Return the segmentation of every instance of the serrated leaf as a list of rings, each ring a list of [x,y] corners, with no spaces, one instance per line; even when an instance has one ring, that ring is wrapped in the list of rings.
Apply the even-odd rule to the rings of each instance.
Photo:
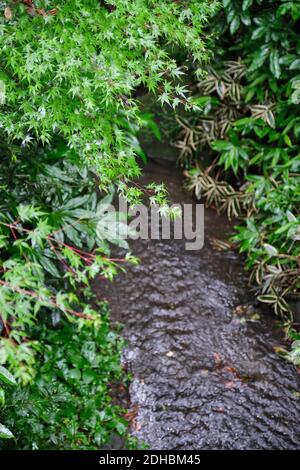
[[[20,204],[17,208],[18,213],[21,220],[24,221],[29,221],[37,218],[43,215],[45,215],[45,213],[41,211],[39,207],[37,207],[30,205]]]

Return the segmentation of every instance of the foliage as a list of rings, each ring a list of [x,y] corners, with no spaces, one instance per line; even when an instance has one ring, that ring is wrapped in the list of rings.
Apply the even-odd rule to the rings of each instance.
[[[289,338],[293,341],[291,351],[286,353],[285,355],[286,359],[293,363],[294,364],[299,367],[300,365],[300,334],[295,329],[291,329],[289,332]]]
[[[6,364],[22,386],[27,385],[23,392],[19,387],[14,394],[15,400],[28,400],[28,414],[41,393],[41,408],[37,407],[31,418],[26,415],[26,421],[33,426],[27,428],[28,447],[38,429],[44,425],[42,407],[50,415],[63,413],[60,393],[55,397],[53,390],[50,395],[53,399],[47,408],[42,386],[37,389],[42,380],[37,382],[37,369],[41,371],[41,355],[46,353],[47,335],[51,336],[51,328],[68,318],[71,326],[63,328],[65,336],[69,335],[71,349],[77,337],[83,339],[83,333],[77,333],[78,328],[101,341],[102,355],[107,354],[106,363],[101,355],[102,366],[97,372],[103,392],[106,383],[100,371],[115,379],[120,375],[116,365],[117,353],[113,351],[113,334],[108,332],[107,319],[93,309],[88,300],[82,297],[83,289],[95,276],[112,279],[119,270],[118,259],[110,260],[109,242],[119,242],[110,233],[105,208],[113,195],[101,199],[97,193],[95,176],[85,168],[79,167],[74,163],[72,154],[63,143],[58,141],[55,146],[45,151],[37,147],[33,162],[31,150],[21,149],[13,160],[6,152],[1,156],[1,212],[0,216],[1,262],[0,294],[1,316],[0,364]],[[25,424],[18,429],[15,424],[21,419],[9,406],[9,396],[3,414],[5,424],[9,423],[17,439],[23,443]],[[103,401],[99,405],[106,403],[106,413],[111,409],[112,419],[117,420],[118,410],[111,407],[107,393],[103,393]],[[48,324],[41,335],[31,335],[36,324]],[[109,425],[104,423],[102,432],[98,423],[98,434],[103,433],[103,439],[108,438]],[[67,354],[58,341],[56,356]],[[40,445],[48,445],[46,432],[40,436]],[[135,263],[136,259],[128,253],[122,261]],[[65,390],[61,384],[61,392],[70,398],[71,388]],[[43,388],[49,382],[56,377],[45,377]],[[67,421],[59,421],[67,434]],[[115,223],[119,229],[123,223],[119,217]],[[84,445],[89,446],[87,439]]]
[[[212,28],[218,30],[220,35],[215,60],[207,70],[207,76],[194,85],[194,101],[200,109],[190,117],[178,117],[181,122],[181,134],[177,144],[181,150],[181,158],[189,165],[198,158],[198,152],[209,151],[213,162],[207,169],[200,161],[197,169],[188,173],[188,184],[190,189],[196,189],[199,197],[201,192],[209,202],[228,212],[228,216],[240,216],[244,221],[238,228],[234,240],[247,256],[247,265],[259,287],[258,292],[261,301],[272,305],[278,314],[291,315],[289,300],[299,298],[300,280],[300,157],[299,150],[300,120],[299,111],[300,45],[298,31],[300,16],[300,4],[296,1],[243,0],[223,0],[223,14],[217,16]],[[210,188],[206,184],[210,177]]]
[[[16,383],[14,376],[5,368],[2,366],[0,366],[0,383],[5,384],[11,385],[15,385]],[[12,433],[7,427],[0,423],[0,438],[5,439],[10,439],[14,437]],[[4,405],[5,403],[5,390],[1,385],[0,387],[0,407]]]
[[[37,328],[33,334],[42,346],[39,351],[37,372],[33,383],[24,387],[17,387],[9,399],[5,411],[11,410],[5,420],[14,431],[15,437],[14,446],[21,449],[99,449],[117,433],[126,439],[127,423],[121,416],[121,411],[117,405],[113,405],[108,386],[117,380],[124,380],[124,373],[120,366],[120,351],[122,344],[114,333],[109,331],[109,324],[105,305],[100,308],[102,312],[100,320],[89,325],[85,323],[78,328],[65,321],[53,330],[44,325]]]
[[[54,151],[43,152],[38,150],[33,165],[31,154],[22,154],[18,160],[2,159],[3,171],[1,178],[2,191],[0,225],[2,259],[1,260],[0,299],[3,336],[0,346],[0,364],[8,363],[16,378],[25,384],[34,376],[34,355],[38,344],[28,337],[27,330],[34,325],[40,311],[46,318],[54,315],[57,320],[61,313],[69,317],[91,320],[97,317],[87,304],[82,310],[79,306],[80,300],[76,291],[79,285],[87,285],[97,274],[111,280],[118,270],[117,263],[109,258],[109,248],[105,235],[111,243],[110,232],[103,230],[106,216],[104,212],[108,199],[98,201],[94,177],[85,169],[73,165],[71,157],[63,146],[57,146]],[[134,258],[127,256],[128,261],[136,262]]]
[[[282,357],[288,361],[294,364],[299,370],[300,362],[300,334],[291,324],[287,324],[286,327],[286,339],[291,341],[291,350],[288,351],[288,350],[282,347],[279,347],[275,348],[276,352]]]
[[[157,100],[162,104],[168,104],[174,107],[181,103],[188,108],[191,104],[186,96],[187,89],[180,81],[184,68],[174,60],[174,49],[180,49],[195,62],[201,71],[200,65],[208,56],[202,36],[203,26],[216,9],[219,2],[214,0],[208,1],[190,0],[184,4],[167,0],[158,2],[153,0],[113,0],[107,1],[89,0],[37,1],[26,7],[27,2],[17,2],[11,6],[11,15],[0,18],[1,78],[6,88],[6,98],[1,110],[1,124],[5,139],[28,146],[33,142],[50,143],[55,135],[61,136],[70,148],[76,150],[81,163],[97,172],[102,188],[107,188],[113,182],[122,183],[122,188],[131,199],[136,200],[141,194],[137,191],[132,194],[126,191],[127,181],[141,173],[136,161],[136,141],[133,129],[140,126],[142,122],[134,92],[138,87],[143,86],[157,94]]]
[[[244,191],[243,189],[237,190],[226,181],[217,180],[208,173],[212,168],[208,169],[204,172],[199,168],[195,168],[186,173],[188,179],[185,187],[190,191],[194,191],[197,198],[204,197],[207,205],[216,207],[221,211],[226,211],[227,215],[229,219],[240,216],[241,214],[246,213],[248,217],[255,211],[254,200],[254,193]]]
[[[4,419],[13,430],[21,446],[30,447],[30,442],[39,447],[94,447],[104,442],[112,430],[123,433],[117,410],[110,405],[105,387],[109,379],[119,377],[119,371],[109,332],[101,329],[101,316],[82,295],[82,291],[95,277],[112,279],[119,270],[120,263],[137,262],[130,254],[119,260],[111,259],[109,245],[117,242],[127,249],[126,243],[115,238],[115,232],[125,230],[121,214],[113,223],[105,209],[115,188],[133,204],[141,200],[144,190],[130,181],[141,173],[137,160],[144,157],[137,138],[138,130],[145,125],[157,133],[157,128],[149,115],[141,113],[136,91],[144,87],[155,95],[157,102],[176,108],[179,104],[190,110],[193,106],[182,80],[187,62],[194,61],[198,76],[209,56],[203,34],[203,27],[218,8],[218,1],[191,0],[184,2],[144,0],[68,0],[51,2],[47,0],[19,0],[8,2],[0,0],[0,106],[0,362],[14,374],[16,381],[26,388],[14,392],[14,400],[26,400],[18,412],[5,407]],[[95,377],[95,364],[86,367],[93,376],[80,395],[79,380],[80,370],[71,362],[63,366],[69,380],[62,377],[61,360],[55,365],[51,358],[67,358],[70,350],[58,339],[64,334],[73,342],[67,347],[81,349],[76,334],[77,328],[81,328],[79,337],[84,344],[94,341],[96,359],[102,364]],[[151,185],[145,190],[150,196],[150,203],[159,203],[165,209],[167,201],[164,185]],[[72,398],[82,413],[72,420],[69,415]],[[89,412],[79,400],[85,400],[96,408],[94,417],[88,422]],[[97,332],[99,327],[104,348],[97,351]],[[46,420],[51,419],[51,433],[47,435]],[[43,362],[46,357],[53,365],[53,371]],[[62,399],[64,393],[68,400],[67,405]],[[34,408],[35,400],[42,405]],[[37,327],[40,333],[32,335]],[[71,325],[64,325],[67,318]],[[95,397],[88,399],[95,390]]]

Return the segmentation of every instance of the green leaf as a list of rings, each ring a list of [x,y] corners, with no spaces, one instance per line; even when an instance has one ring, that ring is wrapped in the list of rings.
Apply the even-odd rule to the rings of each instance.
[[[1,386],[0,389],[0,407],[4,405],[5,403],[5,392],[3,388]]]
[[[77,208],[86,204],[90,199],[90,195],[88,194],[89,195],[79,196],[74,198],[70,200],[65,204],[62,206],[62,210],[66,211],[66,210],[68,211],[72,209]]]
[[[253,0],[243,0],[242,6],[242,10],[245,11],[253,4]]]
[[[232,149],[232,145],[230,142],[226,141],[217,140],[212,143],[212,148],[217,151],[229,151]]]
[[[0,423],[0,438],[9,439],[14,438],[14,436],[10,430],[6,427]]]
[[[40,263],[46,271],[56,278],[60,278],[61,276],[61,275],[56,266],[54,262],[47,257],[45,256],[40,256],[38,259]]]
[[[64,232],[71,242],[75,244],[76,247],[81,248],[82,246],[82,240],[81,240],[79,232],[76,229],[76,228],[71,225],[67,224],[63,229]]]
[[[239,29],[240,23],[240,19],[238,15],[236,15],[230,23],[230,32],[232,35]]]
[[[16,381],[14,377],[7,369],[0,365],[0,381],[1,381],[10,385],[16,385]]]
[[[247,118],[242,118],[234,122],[234,127],[244,128],[245,127],[254,123],[254,119],[249,117],[245,117]]]
[[[161,133],[159,127],[155,121],[153,115],[149,113],[145,113],[141,115],[141,117],[143,121],[144,126],[149,128],[152,132],[155,137],[159,140],[161,140]]]
[[[267,58],[269,54],[269,47],[264,45],[264,46],[259,49],[254,55],[254,57],[250,66],[248,70],[251,72],[258,69],[259,68],[263,65]]]
[[[295,59],[297,60],[294,60],[291,64],[289,68],[291,70],[300,69],[300,59]]]
[[[271,71],[277,79],[280,78],[281,72],[281,70],[279,58],[279,54],[278,49],[274,49],[276,50],[272,50],[270,54],[270,69]]]
[[[103,198],[101,199],[97,206],[97,217],[101,217],[111,206],[113,198],[113,192],[112,192],[108,194]]]
[[[293,145],[290,138],[289,138],[288,134],[285,134],[284,136],[284,140],[288,147],[292,147]]]
[[[37,207],[30,205],[26,205],[22,204],[17,207],[17,209],[18,213],[21,220],[24,221],[29,221],[37,218],[45,214],[45,213],[41,211],[39,207]]]

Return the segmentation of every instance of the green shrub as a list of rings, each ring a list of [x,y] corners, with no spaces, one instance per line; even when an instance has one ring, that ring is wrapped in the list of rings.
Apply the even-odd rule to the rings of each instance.
[[[192,108],[182,77],[186,63],[193,61],[200,77],[203,65],[209,57],[204,36],[204,27],[218,7],[218,1],[191,0],[184,2],[144,0],[56,0],[18,0],[13,2],[0,1],[0,100],[0,363],[9,368],[18,382],[25,386],[24,393],[28,404],[26,420],[12,412],[4,413],[5,423],[11,425],[20,446],[29,447],[31,442],[38,446],[92,447],[104,442],[109,433],[104,429],[122,428],[116,416],[118,412],[111,407],[111,424],[101,429],[100,418],[96,412],[95,430],[90,429],[84,417],[60,422],[59,406],[61,395],[72,396],[79,403],[79,392],[63,383],[56,369],[59,388],[43,415],[45,385],[51,378],[40,363],[42,357],[51,350],[53,355],[63,354],[64,349],[52,346],[52,326],[68,318],[73,325],[61,331],[75,331],[98,326],[102,318],[80,294],[95,276],[112,279],[118,271],[118,263],[109,257],[109,245],[117,240],[102,227],[105,223],[105,207],[115,188],[133,204],[141,199],[144,191],[129,182],[141,172],[137,161],[142,155],[137,136],[138,129],[146,125],[155,130],[155,125],[148,116],[142,115],[136,95],[136,89],[146,87],[160,104]],[[103,374],[117,376],[116,361],[109,347],[110,337],[107,330],[105,339],[108,369],[103,368]],[[102,407],[105,415],[110,409],[104,378],[92,385],[101,388],[103,402],[98,394],[92,405]],[[151,185],[151,203],[166,204],[165,187]],[[53,437],[48,435],[43,422],[47,413],[53,421]],[[75,422],[84,426],[81,437],[77,440],[79,430],[72,431]],[[32,396],[42,400],[43,406],[34,410]],[[122,261],[137,262],[129,253]],[[31,336],[38,324],[42,335]],[[20,389],[13,395],[18,401]],[[70,339],[75,343],[74,335],[70,333]],[[63,406],[60,413],[69,412]],[[90,391],[86,388],[83,400]],[[21,435],[25,428],[28,436]],[[50,327],[43,331],[44,323]]]
[[[182,64],[176,62],[173,52],[179,49],[197,63],[200,71],[201,63],[207,60],[208,55],[202,35],[204,26],[208,19],[216,10],[218,2],[193,0],[183,3],[166,0],[158,2],[153,0],[112,0],[108,1],[88,0],[69,0],[52,2],[46,0],[34,2],[34,7],[26,8],[25,2],[19,1],[11,5],[11,15],[0,17],[0,59],[1,79],[6,89],[6,98],[1,108],[1,122],[4,138],[28,146],[33,142],[50,143],[55,135],[61,136],[71,149],[76,149],[80,162],[95,170],[99,177],[101,186],[106,188],[116,181],[125,192],[127,181],[141,172],[136,162],[136,140],[131,129],[142,124],[134,91],[142,85],[157,94],[157,100],[162,104],[166,103],[176,107],[180,102],[189,107],[189,101],[186,97],[186,88],[180,81],[183,70]]]
[[[98,317],[88,304],[81,308],[78,293],[79,286],[87,285],[97,275],[110,279],[118,272],[117,262],[110,260],[108,242],[116,241],[109,238],[109,232],[101,230],[105,222],[105,208],[112,196],[100,200],[96,192],[95,176],[82,167],[73,164],[70,152],[61,144],[51,151],[45,152],[37,150],[32,164],[32,153],[20,155],[18,160],[2,159],[3,169],[1,176],[2,193],[0,221],[1,253],[0,305],[3,336],[0,343],[0,363],[9,365],[17,380],[26,383],[34,376],[36,341],[32,340],[28,332],[38,319],[38,314],[42,312],[45,318],[62,315],[79,320],[96,321]],[[135,262],[134,258],[127,256],[127,260]]]
[[[31,384],[24,387],[17,387],[8,400],[3,413],[7,424],[13,429],[15,437],[14,446],[19,449],[98,449],[111,440],[114,434],[121,435],[126,441],[127,423],[121,416],[121,410],[117,405],[113,405],[108,386],[118,380],[124,381],[124,373],[120,366],[120,351],[122,344],[114,333],[110,332],[107,314],[101,306],[101,320],[90,325],[84,324],[78,328],[65,321],[53,330],[45,326],[39,327],[32,333],[40,344],[36,377]]]
[[[109,242],[118,242],[111,238],[108,230],[104,231],[106,203],[111,201],[112,195],[101,198],[96,190],[95,175],[83,167],[78,167],[74,162],[73,155],[62,142],[57,141],[55,147],[44,150],[36,148],[34,159],[32,151],[22,150],[14,160],[6,154],[2,156],[0,229],[1,253],[0,304],[1,308],[0,325],[0,363],[8,366],[21,386],[14,391],[6,386],[6,402],[1,402],[3,422],[12,429],[18,446],[35,446],[46,447],[57,442],[57,447],[73,445],[92,447],[110,437],[111,432],[121,432],[123,422],[120,410],[112,406],[106,388],[108,380],[120,378],[119,354],[118,343],[113,334],[109,333],[107,316],[92,308],[89,299],[82,296],[84,287],[88,288],[90,280],[97,276],[112,279],[119,270],[117,261],[110,261]],[[53,355],[53,362],[59,356],[67,356],[66,346],[61,339],[68,341],[70,350],[74,349],[76,341],[86,343],[89,334],[91,342],[99,341],[97,356],[98,366],[94,362],[91,366],[97,379],[86,388],[81,384],[82,395],[77,395],[69,383],[65,388],[52,362],[53,371],[47,375],[43,362],[46,354]],[[93,403],[97,424],[92,435],[86,423],[84,430],[85,439],[79,437],[79,431],[70,436],[72,426],[62,399],[64,395],[79,407],[79,401],[90,402],[90,393],[98,388],[99,392]],[[48,422],[45,416],[53,420],[52,434],[47,434]],[[101,410],[109,416],[100,423],[98,416]],[[11,436],[7,428],[2,427],[1,437]],[[137,262],[129,253],[123,261]],[[54,331],[50,330],[63,322],[64,326]],[[39,334],[32,332],[40,324]],[[78,426],[82,424],[81,417],[77,416]],[[47,386],[52,392],[45,396]],[[50,345],[57,340],[56,349]],[[65,318],[69,319],[69,325],[65,325]],[[99,400],[100,390],[103,400]],[[24,407],[19,405],[24,400]],[[50,365],[50,356],[47,360]]]
[[[181,118],[181,135],[178,143],[183,161],[197,160],[199,152],[209,152],[214,163],[206,168],[203,162],[189,173],[189,188],[197,190],[197,194],[206,196],[208,203],[217,205],[230,216],[241,217],[244,221],[238,228],[234,239],[247,256],[247,265],[258,285],[258,294],[261,301],[272,305],[278,314],[291,315],[290,300],[299,299],[300,280],[300,211],[300,156],[299,152],[300,118],[299,114],[300,44],[298,32],[300,17],[300,4],[296,1],[245,0],[241,1],[223,1],[224,11],[215,20],[212,29],[218,30],[220,35],[215,60],[207,71],[207,76],[195,85],[194,101],[200,108],[192,117]]]

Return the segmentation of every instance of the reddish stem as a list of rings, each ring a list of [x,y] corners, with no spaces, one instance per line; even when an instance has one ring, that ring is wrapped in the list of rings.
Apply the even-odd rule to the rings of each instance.
[[[43,300],[37,293],[33,291],[29,291],[25,289],[10,285],[8,282],[0,280],[0,284],[9,288],[19,293],[26,295],[28,295],[38,300],[44,301]],[[84,314],[85,313],[75,311],[71,309],[67,308],[63,309],[69,313],[75,316],[86,319],[93,320],[95,319],[92,316]],[[50,298],[47,301],[49,304],[54,306],[57,308],[59,308],[55,300]]]
[[[6,321],[4,321],[4,320],[1,314],[0,313],[0,318],[3,324],[6,335],[8,338],[10,335],[10,329]]]

